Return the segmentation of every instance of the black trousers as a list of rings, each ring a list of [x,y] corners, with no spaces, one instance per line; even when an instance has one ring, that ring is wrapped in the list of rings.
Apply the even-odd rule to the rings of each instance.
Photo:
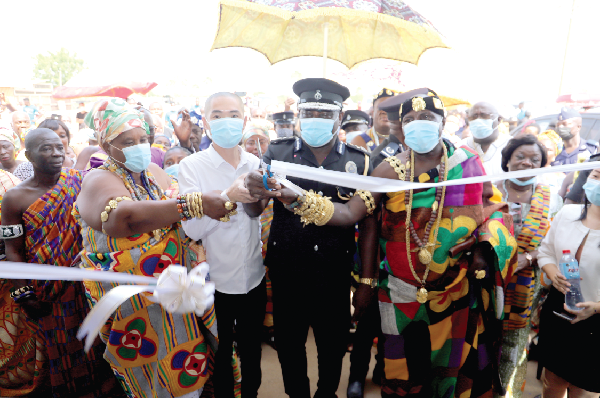
[[[233,330],[235,325],[236,334],[239,350],[243,381],[242,386],[242,397],[247,398],[255,398],[261,383],[261,352],[262,326],[265,314],[266,302],[266,285],[264,277],[259,285],[246,294],[227,294],[215,291],[215,312],[217,319],[217,324],[219,343],[215,361],[215,366],[213,378],[216,398],[234,398],[234,383],[232,363]]]
[[[334,398],[340,381],[343,358],[347,349],[350,315],[350,287],[346,277],[337,278],[345,283],[333,280],[327,285],[311,285],[311,279],[297,278],[272,279],[274,326],[278,357],[281,365],[285,390],[286,394],[293,398],[310,398],[310,388],[307,369],[306,343],[309,327],[313,328],[318,354],[318,387],[315,397],[322,398]]]
[[[363,316],[359,321],[354,335],[353,348],[350,357],[351,366],[349,378],[350,382],[357,381],[364,383],[369,369],[369,365],[371,358],[371,351],[373,344],[374,337],[379,337],[378,342],[378,352],[376,356],[376,360],[380,366],[383,366],[383,351],[381,331],[381,320],[379,310],[379,304],[376,297],[369,306]]]

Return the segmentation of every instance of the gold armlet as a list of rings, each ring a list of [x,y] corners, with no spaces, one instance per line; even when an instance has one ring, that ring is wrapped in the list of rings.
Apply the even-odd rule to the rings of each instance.
[[[102,211],[100,215],[101,217],[101,222],[103,223],[107,222],[109,218],[109,214],[114,210],[116,209],[119,203],[125,200],[129,200],[129,201],[133,200],[129,197],[127,196],[123,196],[121,197],[117,197],[114,199],[110,200],[104,211]],[[102,228],[102,232],[106,234],[106,232]]]
[[[356,193],[365,203],[365,205],[367,209],[367,214],[369,215],[373,214],[373,213],[375,209],[375,204],[374,199],[370,191],[362,190],[357,190]]]
[[[384,161],[388,162],[398,175],[400,181],[404,181],[405,180],[406,172],[406,165],[401,162],[396,156],[390,156],[386,158],[385,157]]]

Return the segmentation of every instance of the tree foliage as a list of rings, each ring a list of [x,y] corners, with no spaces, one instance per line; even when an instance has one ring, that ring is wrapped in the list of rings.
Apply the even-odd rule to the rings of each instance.
[[[36,63],[34,67],[34,74],[36,78],[40,78],[52,83],[55,87],[60,85],[60,72],[62,72],[62,84],[66,83],[73,76],[81,71],[85,68],[83,59],[78,58],[76,53],[71,54],[67,49],[63,48],[56,52],[49,52],[46,54],[39,54],[35,57]]]

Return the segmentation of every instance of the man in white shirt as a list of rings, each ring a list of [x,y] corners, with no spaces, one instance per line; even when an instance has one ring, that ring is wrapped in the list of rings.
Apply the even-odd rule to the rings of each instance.
[[[487,175],[497,175],[505,173],[501,168],[502,150],[507,144],[511,137],[499,132],[498,127],[500,123],[499,114],[497,110],[492,104],[485,102],[479,102],[472,107],[468,115],[469,122],[469,126],[472,136],[461,141],[461,146],[466,146],[478,153]]]
[[[243,186],[243,179],[248,171],[259,169],[259,158],[242,150],[239,144],[245,123],[243,103],[237,95],[229,93],[217,93],[208,98],[205,105],[206,116],[203,120],[205,128],[212,132],[213,142],[209,148],[186,158],[180,163],[179,184],[181,193],[218,190],[232,202],[237,202],[237,215],[230,215],[230,221],[218,221],[205,217],[182,222],[186,235],[195,240],[202,240],[210,267],[210,279],[216,284],[215,301],[215,311],[218,321],[219,347],[216,355],[214,376],[215,396],[222,398],[234,398],[232,359],[233,329],[235,325],[240,352],[244,358],[242,392],[243,398],[255,398],[261,382],[261,335],[266,303],[265,271],[262,260],[260,227],[259,218],[250,218],[240,203],[256,201]]]

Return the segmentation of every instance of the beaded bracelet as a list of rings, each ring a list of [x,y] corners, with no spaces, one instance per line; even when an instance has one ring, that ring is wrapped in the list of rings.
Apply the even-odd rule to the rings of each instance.
[[[12,299],[16,303],[18,303],[32,297],[35,297],[36,295],[34,292],[30,291],[28,291]]]
[[[28,285],[17,289],[10,293],[10,298],[13,299],[18,296],[25,293],[30,292],[34,292],[34,287],[30,285]]]

